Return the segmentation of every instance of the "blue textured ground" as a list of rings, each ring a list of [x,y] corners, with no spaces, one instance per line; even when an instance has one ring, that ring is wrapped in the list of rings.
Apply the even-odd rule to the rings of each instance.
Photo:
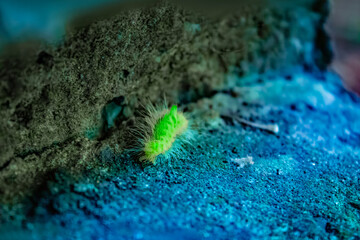
[[[140,165],[127,155],[114,153],[112,148],[104,149],[97,164],[75,177],[63,172],[54,173],[53,178],[31,199],[22,205],[2,208],[3,219],[0,230],[3,239],[286,239],[360,239],[360,160],[360,100],[344,90],[339,79],[330,74],[315,77],[302,73],[294,73],[281,76],[257,76],[239,80],[239,86],[183,107],[197,124],[197,139],[182,158],[149,166]],[[278,135],[240,124],[223,115],[239,116],[254,122],[278,124],[281,130]],[[252,157],[255,164],[243,167],[237,166],[236,161],[247,156]]]

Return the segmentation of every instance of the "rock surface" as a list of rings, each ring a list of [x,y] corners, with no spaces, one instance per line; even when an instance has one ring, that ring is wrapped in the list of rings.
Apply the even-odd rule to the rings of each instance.
[[[255,76],[259,80],[237,87],[233,93],[219,93],[184,106],[189,118],[198,124],[196,130],[196,139],[183,156],[169,161],[160,160],[157,165],[142,165],[135,161],[125,152],[117,152],[111,147],[102,150],[95,164],[77,175],[65,171],[52,173],[51,180],[41,186],[27,202],[10,206],[3,206],[1,214],[3,218],[0,230],[4,239],[13,239],[20,236],[26,236],[30,239],[47,239],[56,234],[59,239],[254,239],[356,239],[360,237],[359,184],[360,124],[360,100],[347,92],[340,84],[340,80],[330,73],[316,79],[312,74],[292,71],[291,75],[278,73],[267,76]],[[237,123],[236,116],[258,123],[279,125],[278,135]],[[252,164],[240,166],[237,161],[242,158],[252,158]]]

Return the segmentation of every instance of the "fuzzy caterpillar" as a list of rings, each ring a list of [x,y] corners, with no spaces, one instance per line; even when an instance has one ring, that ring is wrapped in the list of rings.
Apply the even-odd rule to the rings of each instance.
[[[172,105],[171,109],[165,108],[156,108],[153,106],[148,107],[147,111],[141,123],[137,124],[137,128],[135,132],[139,140],[135,151],[140,155],[140,160],[155,164],[158,156],[162,155],[166,157],[177,156],[183,151],[183,145],[191,142],[192,135],[189,122],[183,113],[179,111],[177,105]]]

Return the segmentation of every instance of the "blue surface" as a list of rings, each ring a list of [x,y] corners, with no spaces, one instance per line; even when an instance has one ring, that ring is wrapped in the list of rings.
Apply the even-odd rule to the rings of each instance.
[[[257,82],[256,78],[237,88],[239,98],[220,92],[210,99],[205,99],[187,106],[192,120],[200,123],[194,142],[180,158],[163,161],[156,165],[142,165],[125,152],[116,154],[111,147],[105,148],[98,157],[96,165],[76,176],[70,175],[65,172],[57,172],[29,201],[19,205],[2,207],[3,220],[0,229],[3,239],[50,239],[55,235],[59,239],[315,239],[358,239],[360,230],[359,160],[360,152],[360,100],[345,90],[336,76],[328,73],[318,78],[308,74],[294,72],[290,75],[276,75],[259,77],[264,81]],[[230,118],[219,117],[205,117],[201,113],[211,111],[239,116],[255,122],[278,124],[280,131],[278,135],[240,124]],[[242,168],[235,161],[248,156],[253,158],[254,164]],[[207,107],[212,104],[212,111]]]

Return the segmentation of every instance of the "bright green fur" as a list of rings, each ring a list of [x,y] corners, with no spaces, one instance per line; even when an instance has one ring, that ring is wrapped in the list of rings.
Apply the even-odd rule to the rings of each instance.
[[[153,130],[153,134],[147,142],[145,142],[144,150],[144,154],[145,154],[144,158],[154,163],[157,156],[163,154],[171,148],[173,144],[177,137],[183,133],[187,129],[188,125],[188,121],[182,113],[177,111],[177,106],[173,105],[170,110],[165,113],[164,116],[159,119],[155,125]]]

